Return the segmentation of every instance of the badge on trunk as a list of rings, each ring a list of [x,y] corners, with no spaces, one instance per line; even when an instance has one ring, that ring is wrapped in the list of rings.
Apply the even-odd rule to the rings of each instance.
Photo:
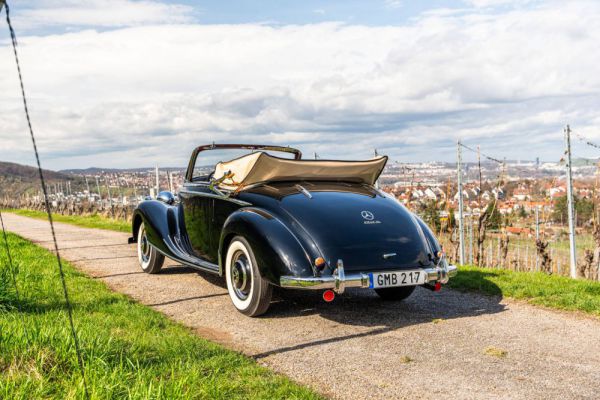
[[[364,219],[368,221],[372,221],[374,218],[374,214],[372,212],[368,211],[361,211],[361,215]]]
[[[382,223],[378,220],[375,220],[375,218],[374,214],[370,211],[363,210],[362,212],[361,210],[361,216],[362,216],[364,220],[363,223],[366,224],[378,224]]]

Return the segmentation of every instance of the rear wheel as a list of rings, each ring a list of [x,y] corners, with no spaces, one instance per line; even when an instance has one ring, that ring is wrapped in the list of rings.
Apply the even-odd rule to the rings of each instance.
[[[138,258],[141,267],[144,272],[152,274],[158,273],[161,269],[164,262],[164,256],[157,251],[149,242],[146,233],[144,223],[139,226],[137,242]]]
[[[375,289],[375,291],[382,299],[392,301],[400,301],[405,299],[409,297],[415,290],[416,286],[404,286],[400,287],[395,287],[387,288]]]
[[[235,236],[229,245],[226,257],[225,271],[228,291],[231,299],[237,310],[246,315],[253,317],[258,316],[266,312],[270,304],[272,295],[272,287],[269,282],[262,278],[259,271],[254,254],[248,242],[242,236]]]

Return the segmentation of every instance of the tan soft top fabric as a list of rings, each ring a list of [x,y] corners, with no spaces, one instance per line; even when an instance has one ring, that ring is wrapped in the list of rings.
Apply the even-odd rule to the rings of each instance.
[[[220,162],[215,166],[214,179],[219,179],[229,172],[233,173],[232,178],[225,179],[219,186],[228,189],[236,189],[260,182],[267,182],[297,180],[330,180],[373,184],[379,176],[387,161],[385,156],[363,161],[313,160],[294,160],[275,157],[263,152],[257,152],[226,162]]]

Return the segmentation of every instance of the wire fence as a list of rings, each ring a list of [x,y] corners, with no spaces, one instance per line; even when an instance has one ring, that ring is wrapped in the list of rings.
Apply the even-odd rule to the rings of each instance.
[[[509,238],[505,254],[500,236],[493,236],[483,242],[484,253],[478,266],[487,268],[502,269],[524,272],[546,272],[556,275],[569,276],[569,252],[568,243],[549,241],[547,249],[549,258],[549,266],[548,270],[543,270],[540,256],[534,239]],[[459,262],[453,251],[457,244],[446,235],[439,236],[442,246],[446,249],[450,261],[455,263]],[[466,249],[467,259],[467,264],[474,264],[475,254],[476,249],[471,250],[468,244]],[[584,251],[579,251],[578,265],[583,265],[587,262]],[[586,277],[597,281],[598,273]],[[581,246],[590,248],[591,244],[587,246]]]
[[[93,202],[73,200],[61,200],[49,202],[49,206],[52,213],[63,215],[78,216],[89,216],[98,215],[103,217],[126,221],[131,221],[137,203],[132,203],[124,204],[116,202],[110,203],[106,200]],[[0,208],[7,209],[25,209],[37,211],[45,211],[45,202],[38,200],[25,200],[5,198],[0,200]]]

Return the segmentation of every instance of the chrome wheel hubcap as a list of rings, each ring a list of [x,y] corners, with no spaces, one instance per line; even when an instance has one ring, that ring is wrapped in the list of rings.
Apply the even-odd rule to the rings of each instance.
[[[249,261],[243,252],[239,251],[233,256],[230,275],[233,288],[236,295],[239,299],[243,300],[247,299],[250,293],[251,283],[251,274],[250,269],[251,267]]]
[[[140,240],[141,257],[143,262],[147,262],[149,260],[151,247],[149,243],[146,235],[145,230],[142,233],[141,242]]]

